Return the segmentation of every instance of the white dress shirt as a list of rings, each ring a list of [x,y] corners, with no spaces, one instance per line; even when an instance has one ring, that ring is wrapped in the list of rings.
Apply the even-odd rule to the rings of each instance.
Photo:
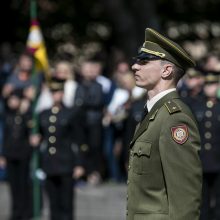
[[[163,97],[169,93],[177,90],[175,89],[177,88],[171,88],[173,89],[169,89],[159,93],[152,98],[151,100],[147,100],[146,106],[147,104],[147,106],[148,111],[149,113],[152,108],[156,103],[158,101]]]

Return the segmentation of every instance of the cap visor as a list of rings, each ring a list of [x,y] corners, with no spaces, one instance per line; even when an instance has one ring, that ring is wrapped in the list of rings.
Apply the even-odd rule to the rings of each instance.
[[[148,60],[161,59],[161,58],[151,54],[143,52],[141,52],[135,57],[133,58],[136,60]]]

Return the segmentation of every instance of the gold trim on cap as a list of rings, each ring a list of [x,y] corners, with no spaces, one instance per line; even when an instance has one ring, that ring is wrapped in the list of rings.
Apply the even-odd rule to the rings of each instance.
[[[141,48],[141,51],[151,54],[155,55],[159,57],[164,58],[165,56],[165,54],[163,53],[158,52],[146,49],[147,48]]]
[[[216,82],[217,84],[219,81],[219,77],[215,75],[207,75],[205,78],[205,82],[209,83],[207,82],[214,83]]]

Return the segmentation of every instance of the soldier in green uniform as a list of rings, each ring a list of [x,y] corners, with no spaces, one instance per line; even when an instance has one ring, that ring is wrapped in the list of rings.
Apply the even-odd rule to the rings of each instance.
[[[132,67],[136,81],[136,85],[147,90],[148,99],[145,106],[148,112],[137,127],[130,145],[130,151],[128,171],[127,214],[127,220],[198,220],[200,215],[201,194],[202,184],[202,175],[201,162],[199,157],[200,145],[200,137],[196,121],[190,110],[180,99],[176,90],[176,86],[179,80],[184,74],[187,68],[196,64],[190,57],[179,45],[152,29],[147,28],[145,34],[145,41],[138,54]]]

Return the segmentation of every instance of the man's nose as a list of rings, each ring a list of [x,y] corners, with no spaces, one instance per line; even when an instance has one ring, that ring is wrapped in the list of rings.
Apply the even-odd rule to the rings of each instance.
[[[139,70],[140,67],[139,66],[137,63],[134,63],[131,68],[133,71]]]

